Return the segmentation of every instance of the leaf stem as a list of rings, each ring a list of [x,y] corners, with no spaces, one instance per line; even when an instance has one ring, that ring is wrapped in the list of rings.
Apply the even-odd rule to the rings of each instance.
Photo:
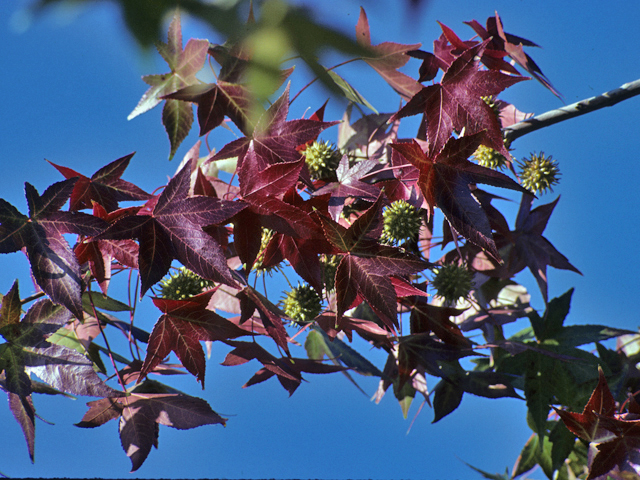
[[[506,142],[511,143],[516,139],[529,133],[566,120],[589,113],[602,108],[612,106],[622,101],[640,94],[640,79],[627,83],[615,89],[604,93],[598,96],[591,97],[561,108],[552,110],[522,121],[504,129],[504,135]]]
[[[119,371],[117,367],[107,338],[103,328],[98,317],[95,305],[93,301],[90,286],[90,282],[87,291],[92,309],[93,316],[98,321],[98,325],[102,336],[105,343],[106,348],[117,378],[119,383],[122,388],[123,392],[127,393],[126,387],[123,381]]]

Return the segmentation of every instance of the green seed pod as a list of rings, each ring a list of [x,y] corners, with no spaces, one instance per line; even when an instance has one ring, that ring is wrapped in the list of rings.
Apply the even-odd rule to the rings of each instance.
[[[390,206],[386,207],[383,213],[383,220],[384,224],[381,238],[381,242],[389,245],[398,244],[404,241],[417,241],[420,228],[422,224],[422,217],[419,210],[404,200],[393,201]]]
[[[283,300],[284,313],[296,323],[300,324],[309,322],[319,315],[322,309],[321,299],[313,288],[306,284],[302,285],[299,285],[288,292]]]
[[[448,264],[440,267],[431,283],[436,290],[438,296],[442,298],[448,303],[453,303],[462,298],[467,298],[473,286],[473,273],[468,270],[464,267],[453,264]]]
[[[507,166],[507,161],[505,157],[501,154],[492,148],[484,145],[480,145],[473,154],[473,158],[477,161],[479,165],[496,170],[500,169],[501,170]]]
[[[314,141],[311,145],[307,146],[303,153],[312,180],[335,180],[335,172],[341,160],[341,154],[331,143],[322,141]]]
[[[522,162],[518,162],[518,166],[521,170],[520,175],[521,185],[535,194],[544,193],[548,190],[553,191],[552,186],[559,183],[560,172],[557,161],[552,159],[552,156],[546,156],[542,151],[538,154],[532,153],[529,159],[523,159]]]
[[[173,300],[185,300],[201,293],[206,289],[213,287],[214,281],[204,279],[185,267],[180,267],[177,273],[164,278],[160,282],[160,297]]]

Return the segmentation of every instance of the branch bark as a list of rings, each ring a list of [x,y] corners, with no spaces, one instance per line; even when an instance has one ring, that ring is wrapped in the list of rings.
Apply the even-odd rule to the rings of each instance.
[[[624,100],[640,94],[640,79],[625,84],[620,87],[597,96],[592,97],[561,108],[552,110],[517,123],[504,129],[504,134],[505,140],[509,143],[522,136],[542,128],[606,107],[612,106]]]

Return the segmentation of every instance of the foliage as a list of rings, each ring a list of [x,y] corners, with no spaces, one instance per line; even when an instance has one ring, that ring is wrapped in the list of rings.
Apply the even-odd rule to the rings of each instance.
[[[625,414],[606,384],[614,382],[619,396],[638,390],[635,357],[622,347],[612,351],[600,342],[627,334],[631,343],[640,341],[634,332],[598,325],[565,326],[573,291],[548,300],[547,266],[581,273],[542,235],[560,198],[533,208],[533,192],[543,194],[559,181],[557,162],[539,153],[524,163],[524,174],[516,177],[504,129],[528,117],[497,97],[505,89],[526,80],[514,63],[555,94],[559,94],[523,48],[536,44],[505,32],[497,14],[485,23],[467,22],[480,39],[463,41],[445,24],[431,52],[392,42],[373,45],[366,13],[361,9],[354,40],[315,23],[295,9],[273,14],[278,2],[267,2],[257,20],[252,9],[247,23],[231,35],[228,23],[212,25],[230,37],[223,46],[192,39],[183,47],[180,15],[175,12],[166,41],[156,45],[171,72],[142,78],[150,87],[130,115],[131,119],[164,102],[162,121],[169,137],[171,159],[191,129],[195,104],[200,136],[232,122],[240,137],[200,158],[200,143],[189,150],[180,168],[160,193],[148,193],[121,178],[133,154],[115,160],[88,177],[63,166],[52,164],[65,178],[40,193],[26,182],[28,216],[0,198],[0,253],[26,252],[41,297],[23,313],[17,282],[2,298],[0,310],[0,387],[8,393],[9,407],[21,427],[33,460],[36,414],[32,393],[94,396],[78,427],[97,427],[118,418],[121,443],[136,471],[158,444],[159,424],[180,429],[227,422],[205,402],[147,377],[187,371],[205,388],[206,360],[202,342],[219,342],[230,347],[222,365],[240,365],[255,360],[262,366],[244,385],[251,386],[275,377],[291,396],[308,374],[342,373],[355,384],[352,373],[380,377],[377,402],[391,386],[405,417],[417,392],[433,407],[435,423],[455,411],[466,393],[489,398],[524,398],[533,432],[511,476],[478,471],[488,478],[513,478],[539,465],[549,478],[624,478],[628,472],[638,472],[640,407],[632,393]],[[324,120],[324,105],[308,118],[289,119],[290,84],[271,104],[268,100],[294,71],[282,60],[293,49],[327,85],[351,102],[342,122]],[[371,105],[343,78],[314,59],[323,34],[327,44],[366,63],[407,103],[395,112],[364,114]],[[161,313],[150,334],[134,326],[134,308],[107,296],[114,271],[138,272],[140,284],[127,280],[139,297],[150,294]],[[477,187],[480,183],[522,195],[514,230],[491,201],[500,198]],[[302,278],[276,305],[257,286],[258,277],[275,274]],[[138,25],[141,10],[131,2],[121,2],[128,23],[143,43],[160,22],[155,15]],[[542,317],[529,304],[529,295],[513,278],[526,267],[535,276],[545,303]],[[349,345],[355,333],[389,357],[383,371]],[[278,17],[285,40],[271,57],[259,46]],[[112,352],[107,339],[116,328],[127,332],[132,358]],[[398,138],[398,128],[403,118],[418,115],[422,119],[413,139]],[[218,64],[215,83],[204,84],[196,76],[210,58]],[[186,0],[184,10],[207,17],[219,8]],[[421,59],[416,78],[399,71],[411,58]],[[529,324],[507,338],[503,326],[521,318]],[[340,123],[335,147],[318,136]],[[436,240],[435,209],[445,216],[441,242]],[[454,245],[434,262],[432,247]],[[174,262],[182,264],[177,274],[163,280]],[[73,249],[64,234],[79,235]],[[128,323],[108,311],[129,313]],[[362,115],[351,121],[354,103]],[[144,202],[124,209],[122,201]],[[168,10],[172,2],[160,2],[161,10]],[[111,376],[102,359],[110,359]],[[596,343],[595,353],[584,347]],[[168,363],[173,353],[179,364]]]

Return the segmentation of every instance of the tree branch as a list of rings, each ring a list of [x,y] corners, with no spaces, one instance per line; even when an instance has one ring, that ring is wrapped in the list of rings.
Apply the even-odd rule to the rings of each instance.
[[[640,78],[638,80],[624,84],[620,87],[597,96],[592,97],[561,108],[552,110],[517,123],[504,129],[504,134],[505,140],[509,143],[522,136],[542,128],[606,107],[612,106],[624,100],[640,94]]]

